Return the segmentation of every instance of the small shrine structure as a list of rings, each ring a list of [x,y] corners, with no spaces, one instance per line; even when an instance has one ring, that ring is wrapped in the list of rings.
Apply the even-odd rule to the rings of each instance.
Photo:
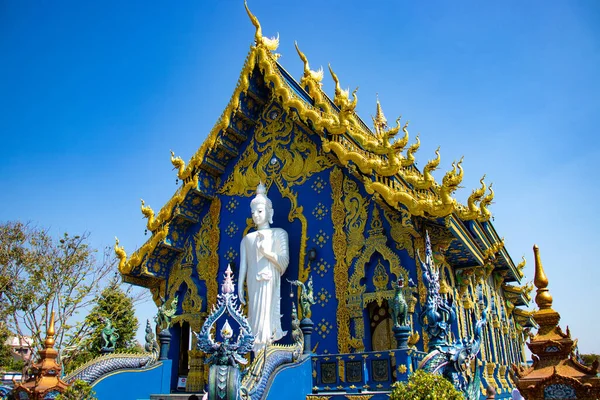
[[[568,326],[565,333],[559,326],[560,314],[552,308],[553,299],[548,289],[548,279],[544,271],[539,253],[539,248],[534,245],[535,269],[534,283],[537,289],[535,301],[539,309],[532,315],[539,327],[537,333],[527,344],[532,353],[533,363],[530,367],[513,365],[511,373],[514,381],[521,394],[526,400],[541,399],[582,399],[593,400],[600,399],[600,387],[599,364],[597,359],[592,366],[587,366],[580,362],[576,350],[578,341],[572,339]]]
[[[14,390],[14,398],[21,400],[40,400],[53,399],[60,393],[62,393],[70,386],[60,378],[61,374],[62,368],[57,362],[58,352],[54,347],[55,342],[54,337],[55,332],[54,327],[54,312],[52,312],[49,324],[47,330],[47,336],[44,345],[44,349],[39,351],[40,360],[31,367],[29,375],[23,383],[16,384]]]

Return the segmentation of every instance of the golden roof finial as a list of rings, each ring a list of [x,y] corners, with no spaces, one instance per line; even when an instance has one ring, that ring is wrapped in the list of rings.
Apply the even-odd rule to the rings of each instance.
[[[55,342],[54,338],[55,332],[55,313],[56,312],[52,311],[49,325],[47,329],[47,336],[45,342],[45,348],[49,349],[53,347]]]
[[[314,71],[310,70],[308,59],[304,53],[300,50],[298,45],[295,40],[295,46],[298,54],[302,61],[304,65],[304,73],[303,77],[306,78],[311,79],[317,82],[321,82],[323,78],[324,72],[322,66],[318,71]]]
[[[263,45],[269,50],[272,51],[276,50],[279,44],[279,37],[275,38],[267,38],[262,35],[262,29],[259,21],[257,17],[253,15],[249,8],[246,0],[244,2],[245,8],[250,19],[252,24],[256,27],[255,38],[256,46]]]
[[[375,117],[371,118],[373,119],[374,128],[377,134],[379,134],[384,131],[387,127],[387,119],[385,118],[377,93],[376,108],[376,113]]]
[[[537,294],[535,298],[535,301],[538,306],[540,310],[551,309],[553,300],[552,297],[547,288],[548,284],[548,279],[544,271],[539,253],[539,249],[537,245],[534,245],[533,247],[535,262],[535,268],[534,283],[537,289]]]

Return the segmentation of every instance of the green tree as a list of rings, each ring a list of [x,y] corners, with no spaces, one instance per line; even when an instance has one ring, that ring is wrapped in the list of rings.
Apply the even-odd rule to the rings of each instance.
[[[134,298],[131,294],[131,285],[126,291],[121,288],[119,277],[115,274],[108,286],[104,289],[96,300],[95,305],[85,319],[85,324],[90,328],[90,333],[86,340],[82,345],[82,350],[72,357],[67,364],[66,372],[70,372],[79,366],[101,354],[101,350],[105,345],[102,335],[102,331],[106,325],[106,320],[110,320],[113,328],[115,328],[119,336],[115,346],[115,351],[132,351],[137,349],[137,344],[134,339],[139,325],[136,316],[135,318]]]
[[[460,400],[464,399],[463,394],[455,388],[453,384],[440,375],[430,374],[421,370],[417,370],[409,376],[408,382],[398,382],[394,383],[392,392],[390,395],[390,400],[435,400],[439,399],[454,400]]]
[[[580,356],[585,365],[590,366],[597,360],[600,362],[600,355],[596,354],[581,354]]]
[[[0,223],[0,316],[8,329],[21,337],[31,337],[31,350],[35,353],[44,340],[51,313],[55,311],[55,346],[62,354],[65,349],[72,353],[76,353],[82,340],[89,334],[90,328],[86,321],[81,321],[80,313],[89,308],[102,290],[105,277],[114,270],[115,262],[114,255],[108,249],[99,261],[96,257],[97,251],[88,244],[88,234],[72,236],[67,233],[57,239],[53,238],[47,231],[19,222]]]
[[[84,381],[80,380],[76,380],[72,385],[68,387],[64,393],[60,394],[56,397],[56,400],[96,400],[95,393],[90,385]]]

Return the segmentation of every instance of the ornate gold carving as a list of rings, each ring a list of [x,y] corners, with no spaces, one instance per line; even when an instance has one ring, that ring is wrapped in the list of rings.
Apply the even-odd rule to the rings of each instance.
[[[346,237],[344,229],[345,211],[342,200],[343,192],[342,188],[343,176],[342,172],[339,168],[334,167],[330,175],[330,182],[332,190],[332,198],[333,202],[331,215],[334,229],[332,244],[336,263],[334,267],[334,279],[336,295],[338,302],[336,316],[338,331],[338,353],[348,353],[349,349],[350,327],[349,328],[350,314],[347,306],[348,286],[348,267],[345,261],[347,247],[346,242]]]
[[[397,250],[406,250],[411,257],[415,257],[413,240],[420,236],[414,227],[410,214],[404,208],[399,211],[391,212],[384,208],[384,216],[389,224],[390,226],[390,235],[395,242]]]
[[[346,213],[345,220],[345,225],[347,232],[347,245],[345,261],[347,265],[351,265],[354,259],[360,252],[364,245],[364,231],[367,220],[367,202],[359,192],[358,187],[355,181],[348,177],[344,177],[343,185],[344,205]]]
[[[199,350],[190,350],[188,354],[189,356],[190,369],[187,376],[186,387],[186,391],[191,392],[199,392],[203,389],[205,384],[204,377],[204,353]]]
[[[381,260],[378,260],[378,264],[375,268],[373,278],[373,283],[377,291],[382,291],[386,290],[389,282],[389,277],[386,271],[384,266],[381,264]],[[379,302],[380,307],[382,302]]]
[[[220,235],[219,225],[221,204],[219,198],[215,197],[212,201],[208,212],[203,219],[201,225],[199,232],[195,235],[197,267],[199,278],[205,281],[207,292],[207,304],[215,304],[218,291],[218,280],[214,278],[218,276],[219,262],[218,247]]]
[[[316,146],[303,132],[300,128],[294,129],[295,125],[293,119],[286,115],[274,120],[269,119],[267,115],[276,105],[264,107],[263,119],[270,122],[256,127],[254,137],[240,158],[233,171],[219,192],[229,195],[240,195],[249,196],[260,181],[267,182],[266,172],[273,159],[282,165],[277,172],[287,184],[288,188],[303,183],[315,173],[319,172],[332,165],[330,160],[325,156],[320,154]],[[313,186],[319,182],[318,178]],[[323,187],[319,185],[319,192]],[[260,160],[257,154],[261,154]]]

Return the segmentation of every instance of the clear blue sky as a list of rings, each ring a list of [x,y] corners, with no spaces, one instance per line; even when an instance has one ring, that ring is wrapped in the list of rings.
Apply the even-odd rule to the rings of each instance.
[[[592,256],[598,247],[599,235],[597,162],[600,158],[598,131],[600,124],[600,4],[595,1],[480,1],[384,2],[320,1],[284,2],[250,0],[250,7],[261,21],[265,35],[280,34],[280,62],[299,80],[303,69],[292,45],[296,39],[315,69],[330,62],[345,88],[360,86],[358,112],[367,122],[374,113],[377,92],[389,121],[401,114],[410,121],[411,142],[418,131],[423,145],[417,155],[421,168],[440,144],[442,161],[438,177],[464,154],[465,179],[457,197],[464,201],[484,173],[495,188],[494,223],[514,260],[527,256],[526,280],[533,279],[532,245],[538,243],[554,299],[554,308],[562,314],[561,326],[569,325],[583,352],[600,352],[597,285],[600,281],[598,260]],[[240,1],[121,2],[41,1],[34,3],[0,1],[0,221],[24,219],[57,232],[79,233],[90,230],[95,247],[112,245],[117,235],[129,253],[145,242],[145,223],[139,210],[141,197],[157,211],[175,192],[175,174],[169,160],[170,148],[187,161],[202,143],[231,96],[255,32]],[[154,313],[154,305],[146,305],[137,312],[143,320]],[[332,95],[333,86],[328,75],[323,88]]]

